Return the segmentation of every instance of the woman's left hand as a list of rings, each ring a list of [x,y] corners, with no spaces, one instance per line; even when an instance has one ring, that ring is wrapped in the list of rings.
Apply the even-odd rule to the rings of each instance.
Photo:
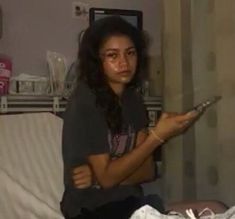
[[[156,124],[153,128],[152,130],[159,135],[160,139],[163,141],[167,140],[172,137],[178,135],[182,133],[186,130],[199,118],[201,114],[199,112],[192,110],[192,111],[184,113],[169,113],[163,112]]]
[[[93,180],[93,176],[92,171],[89,165],[85,164],[77,167],[73,169],[73,173],[72,177],[73,183],[75,187],[75,188],[82,189],[88,188],[92,186]]]

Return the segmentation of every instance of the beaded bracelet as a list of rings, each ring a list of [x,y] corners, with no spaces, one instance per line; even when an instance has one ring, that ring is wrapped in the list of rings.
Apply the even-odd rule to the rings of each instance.
[[[156,132],[152,129],[150,129],[150,131],[153,135],[160,143],[164,143],[165,142],[162,138],[158,136]]]

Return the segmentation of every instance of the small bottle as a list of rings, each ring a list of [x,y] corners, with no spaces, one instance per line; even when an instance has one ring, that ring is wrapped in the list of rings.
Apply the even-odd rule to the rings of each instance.
[[[0,95],[3,95],[8,94],[9,88],[9,83],[12,72],[12,63],[10,57],[6,56],[8,55],[0,54],[0,80],[1,84]]]

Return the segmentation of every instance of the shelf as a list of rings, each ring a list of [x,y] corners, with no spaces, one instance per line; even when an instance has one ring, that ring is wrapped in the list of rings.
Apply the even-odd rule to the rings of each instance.
[[[8,96],[1,96],[0,109],[0,113],[27,112],[52,112],[56,113],[58,112],[62,112],[66,109],[67,100],[61,97],[57,96],[30,96],[24,95],[26,96],[20,95],[10,95]]]
[[[2,114],[6,113],[35,112],[55,112],[53,113],[61,112],[65,111],[67,100],[64,98],[60,96],[42,96],[22,95],[10,95],[6,96],[1,96],[0,99],[0,113]],[[162,107],[162,102],[161,97],[144,97],[144,104],[145,104],[148,111],[161,111]]]

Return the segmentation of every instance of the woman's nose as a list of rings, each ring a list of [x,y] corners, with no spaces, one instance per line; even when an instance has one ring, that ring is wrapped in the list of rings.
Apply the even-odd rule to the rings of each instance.
[[[122,67],[123,68],[127,68],[129,64],[128,58],[124,55],[121,55],[120,58],[119,63],[121,68]]]

